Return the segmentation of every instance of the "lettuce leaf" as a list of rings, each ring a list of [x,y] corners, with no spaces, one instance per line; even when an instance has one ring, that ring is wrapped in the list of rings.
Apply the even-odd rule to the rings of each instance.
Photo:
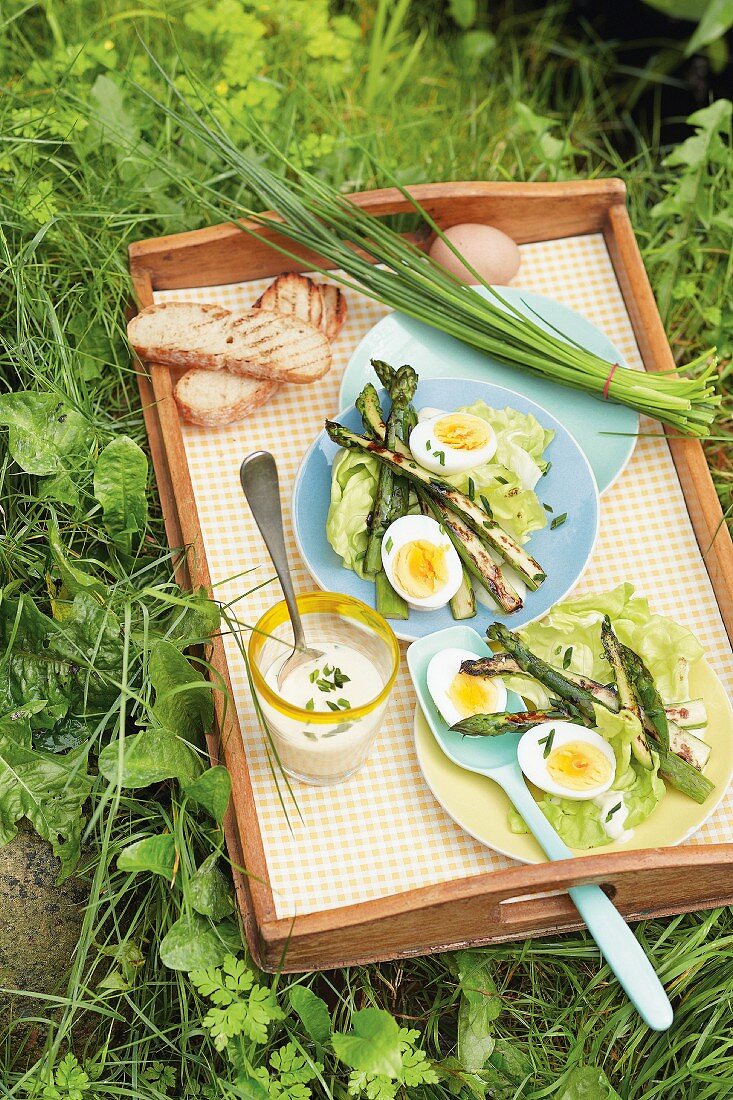
[[[635,595],[633,585],[627,582],[606,593],[594,593],[557,604],[541,621],[530,625],[521,632],[525,641],[538,656],[552,664],[561,665],[566,652],[571,649],[569,667],[574,671],[604,682],[612,681],[612,673],[603,653],[600,638],[600,623],[604,615],[608,614],[621,641],[637,653],[649,668],[664,702],[671,703],[688,698],[688,669],[703,656],[704,649],[691,631],[675,622],[651,612],[647,599]],[[540,703],[547,700],[537,696],[536,686],[532,691],[532,701]]]
[[[460,410],[482,418],[490,424],[497,437],[496,461],[520,477],[523,487],[533,489],[546,467],[543,457],[545,450],[554,438],[554,431],[544,428],[532,414],[525,414],[509,407],[501,410],[491,408],[482,399]]]
[[[520,633],[534,653],[559,668],[567,660],[571,669],[604,682],[612,682],[613,675],[603,653],[600,637],[600,623],[604,614],[608,614],[620,639],[641,656],[647,665],[664,700],[669,703],[688,697],[688,669],[703,656],[703,647],[687,628],[651,611],[647,600],[636,595],[631,584],[625,583],[606,593],[594,593],[558,604],[541,622],[531,624]],[[646,819],[665,795],[666,786],[658,774],[659,759],[653,752],[654,767],[646,770],[633,757],[631,743],[642,730],[638,718],[627,710],[614,714],[599,705],[595,709],[597,730],[615,750],[616,769],[612,790],[623,794],[628,813],[624,827],[633,829]],[[597,805],[590,801],[578,802],[548,796],[539,804],[566,843],[575,848],[594,848],[609,843]],[[522,676],[507,678],[507,684],[531,703],[542,706],[549,702],[548,693],[537,682]],[[526,831],[522,821],[513,811],[509,822],[515,832]]]
[[[326,534],[330,545],[342,559],[344,566],[355,571],[360,577],[364,577],[363,562],[368,539],[367,518],[371,509],[378,482],[378,460],[356,451],[343,450],[337,455],[332,467],[331,498],[326,525]]]
[[[478,495],[485,496],[498,523],[517,540],[525,543],[532,532],[544,528],[547,523],[547,513],[533,490],[544,469],[543,452],[554,436],[554,432],[544,429],[534,417],[509,408],[502,410],[491,409],[485,402],[479,401],[460,410],[480,417],[490,423],[497,436],[497,453],[492,461],[476,467],[467,473],[449,476],[444,479],[466,493],[470,476]],[[362,564],[367,542],[366,520],[371,509],[378,478],[378,460],[354,451],[342,451],[335,460],[332,468],[331,499],[326,526],[328,542],[346,566],[363,577]]]
[[[533,531],[544,528],[547,523],[547,514],[534,491],[523,487],[519,476],[497,462],[493,461],[473,468],[466,473],[447,476],[445,480],[463,492],[468,492],[469,478],[473,481],[476,497],[485,496],[496,520],[502,528],[522,543],[526,542]]]

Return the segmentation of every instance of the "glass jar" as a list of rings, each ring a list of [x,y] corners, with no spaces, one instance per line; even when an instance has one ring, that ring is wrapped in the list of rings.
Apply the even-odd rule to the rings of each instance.
[[[299,677],[297,699],[288,698],[288,683],[296,680],[296,674],[287,678],[280,691],[276,683],[277,669],[293,648],[292,628],[285,603],[280,601],[263,615],[253,629],[247,649],[254,689],[279,763],[287,774],[308,784],[329,785],[343,782],[359,769],[368,756],[378,732],[399,667],[400,651],[394,632],[382,616],[357,599],[337,593],[317,592],[300,595],[297,600],[308,646],[324,651],[323,666]],[[351,659],[350,670],[362,670],[343,686],[330,688],[334,674],[329,655],[335,653],[334,666],[340,652]],[[347,709],[341,709],[349,693],[356,699]],[[309,699],[301,698],[304,676]]]

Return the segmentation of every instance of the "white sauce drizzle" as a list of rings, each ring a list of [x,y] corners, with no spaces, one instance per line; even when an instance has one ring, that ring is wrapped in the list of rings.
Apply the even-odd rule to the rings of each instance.
[[[612,789],[592,799],[594,804],[599,807],[601,823],[608,837],[623,844],[632,838],[634,830],[626,830],[624,826],[629,814],[625,801],[623,793]],[[609,812],[620,803],[619,807],[607,820]]]

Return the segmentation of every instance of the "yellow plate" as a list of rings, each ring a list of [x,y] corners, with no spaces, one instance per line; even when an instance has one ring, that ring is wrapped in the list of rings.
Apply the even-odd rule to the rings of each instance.
[[[678,845],[699,829],[713,813],[724,796],[733,775],[733,708],[719,679],[706,661],[701,660],[692,669],[690,675],[690,698],[704,698],[709,723],[703,731],[690,730],[697,735],[702,733],[712,749],[705,774],[715,785],[715,789],[702,806],[668,786],[666,795],[647,820],[637,827],[631,841],[611,843],[592,852],[610,852]],[[500,853],[525,863],[542,862],[545,858],[532,835],[518,835],[511,832],[508,823],[509,799],[496,783],[486,777],[461,769],[445,756],[436,742],[418,704],[415,715],[415,738],[418,760],[424,776],[435,797],[448,814],[470,835]],[[578,855],[591,854],[585,850],[577,850]]]

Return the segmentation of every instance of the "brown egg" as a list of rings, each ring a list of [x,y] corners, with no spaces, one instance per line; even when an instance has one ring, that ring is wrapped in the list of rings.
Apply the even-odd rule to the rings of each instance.
[[[473,268],[490,284],[507,285],[518,272],[520,264],[520,254],[516,243],[502,231],[486,224],[467,223],[453,226],[445,230],[445,235]],[[438,236],[430,248],[430,256],[463,282],[476,284],[476,279],[454,254],[443,240]]]

